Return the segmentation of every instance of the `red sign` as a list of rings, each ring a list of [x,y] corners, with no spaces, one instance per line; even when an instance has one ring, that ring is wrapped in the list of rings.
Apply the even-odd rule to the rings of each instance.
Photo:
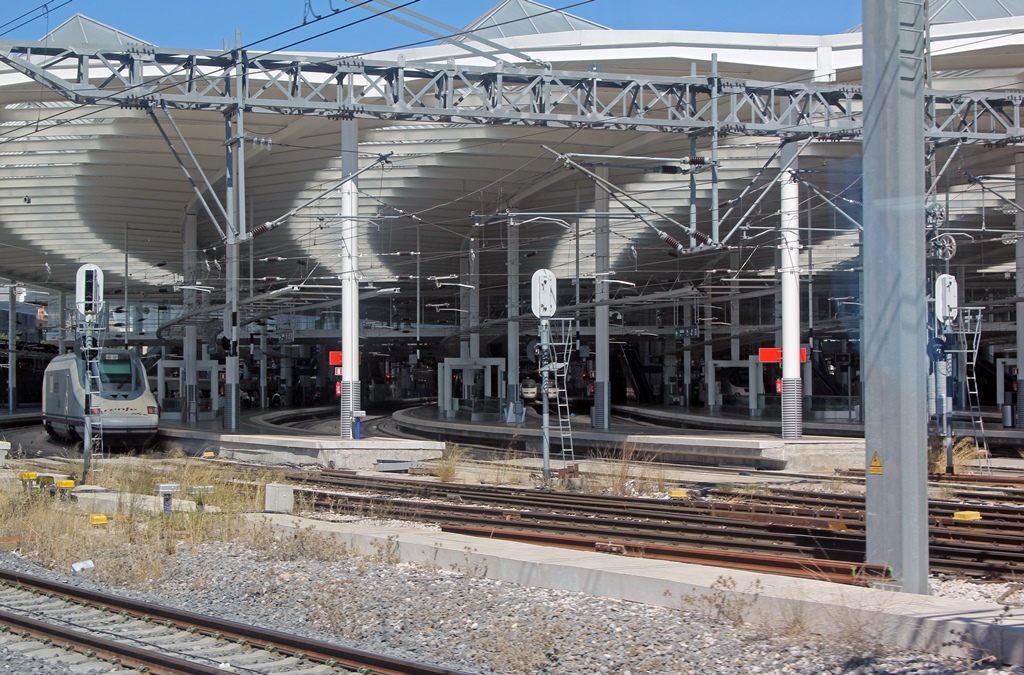
[[[763,363],[781,363],[783,359],[783,352],[782,348],[759,348],[759,361]],[[806,348],[800,348],[800,362],[807,362],[807,352]]]
[[[342,366],[342,351],[329,351],[329,364],[333,366]]]

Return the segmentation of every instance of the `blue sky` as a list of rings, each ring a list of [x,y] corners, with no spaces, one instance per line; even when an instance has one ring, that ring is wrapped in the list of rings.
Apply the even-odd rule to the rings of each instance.
[[[77,12],[162,47],[219,49],[227,38],[233,43],[236,28],[241,30],[243,42],[248,44],[301,24],[307,6],[321,16],[331,14],[331,8],[349,7],[345,0],[115,0],[51,0],[44,5],[41,0],[5,0],[0,3],[0,40],[37,40]],[[582,0],[547,0],[543,3],[555,7],[575,6],[566,11],[616,29],[669,29],[777,33],[824,34],[841,32],[861,22],[861,3],[857,0],[787,0],[781,3],[753,0],[598,0],[576,5]],[[358,7],[257,45],[261,49],[284,49],[294,42],[306,40],[292,49],[317,51],[362,52],[387,49],[427,38],[422,34],[380,17],[335,31],[348,23],[371,15]],[[497,4],[499,0],[420,0],[408,8],[461,28]],[[311,40],[307,38],[330,30],[330,35]]]

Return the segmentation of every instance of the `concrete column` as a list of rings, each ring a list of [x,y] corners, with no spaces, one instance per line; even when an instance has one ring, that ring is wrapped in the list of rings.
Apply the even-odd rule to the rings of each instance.
[[[802,413],[803,391],[800,367],[800,308],[799,285],[799,184],[789,176],[785,176],[780,180],[781,254],[779,271],[782,300],[782,350],[783,354],[782,435],[784,439],[794,439],[802,437]],[[789,165],[792,171],[798,170],[797,145],[791,142],[783,147],[778,160],[782,166]]]
[[[66,324],[66,294],[63,292],[58,292],[58,319],[59,323],[58,330],[58,354],[64,354],[66,349],[66,341],[67,337]]]
[[[241,103],[243,93],[242,66],[235,66],[234,92],[241,104],[225,116],[227,167],[225,179],[228,223],[226,228],[227,236],[225,247],[225,285],[226,303],[223,326],[223,332],[228,341],[227,353],[225,359],[225,383],[223,405],[223,429],[236,431],[239,427],[240,381],[238,350],[239,334],[238,330],[239,310],[241,239],[244,235],[245,209],[244,178],[244,107]],[[236,63],[241,63],[241,35],[236,31]],[[210,386],[218,387],[216,381]]]
[[[16,344],[17,322],[17,283],[11,279],[8,289],[8,314],[9,318],[8,325],[8,411],[12,413],[16,412],[18,406],[17,383],[17,365]]]
[[[608,288],[609,284],[601,283],[601,279],[607,279],[610,268],[609,254],[610,224],[607,214],[609,210],[609,197],[607,192],[595,185],[595,300],[597,304],[595,311],[595,381],[594,410],[592,416],[592,424],[594,428],[608,430],[610,422],[610,354],[609,309],[606,303],[609,297]],[[594,174],[607,181],[609,170],[605,167],[597,167]],[[541,383],[542,387],[546,388],[546,383]]]
[[[713,360],[713,348],[711,342],[713,338],[713,322],[710,317],[713,317],[713,306],[709,303],[704,303],[704,316],[707,320],[703,321],[704,327],[704,337],[706,342],[704,350],[704,370],[705,404],[709,410],[716,404],[717,386],[715,370]]]
[[[468,293],[468,311],[467,316],[469,328],[474,329],[480,324],[480,295],[479,254],[476,238],[470,238],[467,260],[468,266],[468,274],[465,283],[471,287],[466,289]],[[481,337],[479,332],[474,332],[469,335],[470,351],[470,357],[475,359],[480,358],[480,351]]]
[[[906,592],[928,594],[927,445],[926,267],[922,235],[925,231],[925,210],[923,113],[925,8],[923,0],[866,0],[863,4],[864,162],[863,301],[862,366],[864,377],[866,460],[866,562],[892,568],[895,586]]]
[[[706,408],[710,411],[717,403],[717,396],[718,390],[716,376],[716,371],[713,358],[713,348],[710,343],[705,345],[704,350],[705,399],[706,403]],[[710,325],[705,329],[706,339],[711,340],[712,328]]]
[[[267,336],[265,325],[261,330],[260,335],[260,353],[259,364],[260,372],[259,403],[259,409],[267,409],[270,394],[267,389],[268,370],[267,355]],[[329,378],[328,382],[334,381]]]
[[[1014,200],[1018,207],[1014,217],[1015,229],[1017,233],[1015,248],[1015,285],[1017,298],[1024,298],[1024,213],[1019,206],[1024,205],[1024,152],[1017,152],[1015,156],[1015,191]],[[1015,315],[1018,377],[1017,382],[1017,428],[1024,428],[1024,357],[1024,303],[1017,301]],[[961,283],[958,287],[962,288],[966,285]]]
[[[358,228],[358,202],[357,179],[353,178],[341,187],[342,325],[343,377],[342,382],[340,436],[344,439],[353,439],[353,413],[360,409],[359,354],[359,315],[358,262],[359,249]],[[358,169],[358,120],[342,120],[341,129],[342,177],[352,176]]]
[[[182,420],[188,424],[195,424],[198,418],[197,363],[197,326],[190,323],[185,326],[183,342],[183,352],[184,370],[182,374],[181,387],[179,394],[182,398]],[[196,282],[197,262],[197,218],[195,213],[190,213],[185,216],[183,224],[183,273],[188,286]],[[186,313],[196,308],[198,295],[198,291],[186,289],[183,293],[183,306]]]
[[[735,361],[740,360],[740,340],[738,336],[740,332],[740,304],[739,300],[734,299],[729,302],[728,316],[728,320],[730,324],[729,331],[732,336],[730,339],[730,360]],[[730,269],[737,270],[742,266],[742,260],[739,250],[730,251]],[[735,295],[740,292],[739,283],[738,279],[730,280],[731,294]]]
[[[684,338],[683,363],[683,390],[680,394],[680,403],[684,406],[688,406],[692,405],[691,397],[692,387],[692,353],[690,347],[692,342],[691,338]],[[690,326],[694,325],[693,310],[693,305],[688,300],[683,308],[683,325]]]
[[[508,318],[507,349],[508,356],[507,367],[508,378],[506,390],[508,405],[507,421],[513,421],[518,410],[520,373],[519,372],[520,348],[520,328],[519,321],[513,318],[518,316],[519,308],[519,278],[520,272],[519,249],[519,227],[514,215],[510,215],[508,224],[507,245],[507,313]]]
[[[226,287],[229,301],[225,313],[225,336],[228,340],[228,347],[225,359],[225,385],[223,402],[223,428],[227,430],[237,430],[239,426],[238,418],[240,394],[239,388],[240,374],[238,351],[238,303],[240,286],[239,281],[239,264],[240,244],[236,241],[226,245],[227,257],[225,267]],[[216,382],[212,386],[217,387]]]
[[[664,343],[660,343],[663,366],[662,371],[662,405],[668,406],[672,404],[670,392],[672,388],[670,385],[678,382],[678,357],[673,353],[665,353]],[[676,390],[677,397],[679,393],[677,385]]]

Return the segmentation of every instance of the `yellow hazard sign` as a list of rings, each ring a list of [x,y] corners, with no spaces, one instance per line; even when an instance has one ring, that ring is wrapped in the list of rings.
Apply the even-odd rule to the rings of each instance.
[[[874,454],[869,466],[869,474],[874,475],[883,475],[883,467],[877,452]]]

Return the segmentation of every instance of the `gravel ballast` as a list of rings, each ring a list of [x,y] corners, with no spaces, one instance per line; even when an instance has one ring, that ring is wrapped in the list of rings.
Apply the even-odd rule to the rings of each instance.
[[[845,631],[841,639],[823,637],[802,626],[762,628],[739,621],[741,609],[726,599],[698,604],[681,598],[678,610],[610,600],[583,594],[532,588],[476,577],[471,570],[449,570],[361,558],[324,559],[293,554],[285,547],[258,551],[235,544],[208,544],[192,551],[182,546],[162,563],[163,574],[132,589],[112,588],[91,579],[48,571],[14,553],[0,553],[0,565],[7,568],[194,611],[318,638],[330,637],[344,644],[476,673],[643,674],[692,673],[817,675],[822,673],[883,674],[1024,673],[1021,667],[1000,667],[980,657],[977,661],[926,654],[881,650],[867,628]],[[57,666],[48,669],[0,644],[0,672],[61,673]]]

